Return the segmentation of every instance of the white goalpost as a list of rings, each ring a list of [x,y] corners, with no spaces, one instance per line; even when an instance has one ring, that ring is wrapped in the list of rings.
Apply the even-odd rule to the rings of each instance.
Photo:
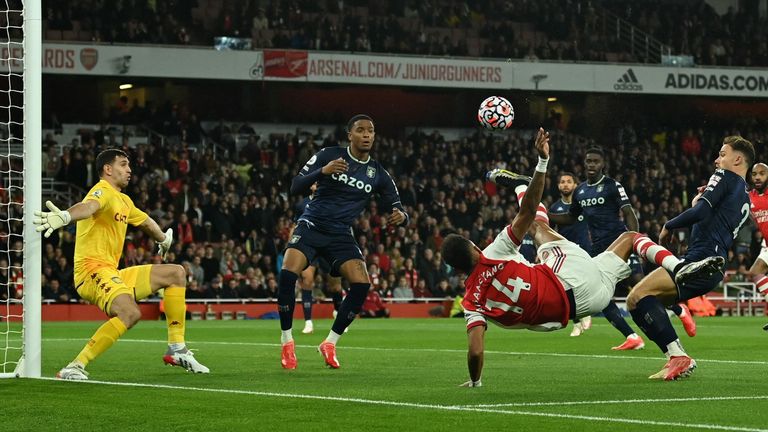
[[[5,9],[0,11],[0,68],[7,84],[0,87],[0,195],[0,377],[41,377],[41,277],[42,241],[31,221],[35,210],[41,209],[42,145],[41,105],[42,101],[41,75],[42,61],[42,28],[40,0],[4,0]]]

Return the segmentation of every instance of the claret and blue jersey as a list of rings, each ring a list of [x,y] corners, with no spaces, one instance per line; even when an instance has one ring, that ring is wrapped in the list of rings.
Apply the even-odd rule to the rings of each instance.
[[[591,255],[596,255],[606,250],[611,243],[628,230],[620,215],[621,208],[630,205],[629,199],[622,185],[615,180],[603,175],[600,180],[594,183],[582,182],[574,191],[571,205],[569,210],[571,215],[577,218],[583,215],[586,220],[591,236],[592,246]]]
[[[370,157],[364,162],[353,157],[348,147],[328,147],[313,155],[298,174],[302,176],[307,175],[321,168],[333,160],[343,158],[349,165],[347,172],[339,174],[323,175],[319,177],[317,190],[306,206],[299,220],[305,221],[315,228],[328,233],[349,233],[352,222],[362,213],[374,193],[378,193],[384,205],[404,211],[397,188],[391,176],[379,163]]]
[[[577,222],[573,223],[575,224],[558,226],[557,230],[562,236],[578,245],[587,252],[591,252],[591,242],[587,224],[584,220],[584,214],[577,216]],[[561,214],[570,212],[571,203],[565,203],[561,198],[551,205],[549,209],[549,213]]]
[[[745,179],[732,171],[717,169],[710,178],[704,193],[700,199],[706,202],[712,209],[704,219],[693,225],[688,250],[685,256],[686,260],[695,261],[711,256],[719,255],[727,258],[727,253],[739,231],[750,216],[750,201]]]

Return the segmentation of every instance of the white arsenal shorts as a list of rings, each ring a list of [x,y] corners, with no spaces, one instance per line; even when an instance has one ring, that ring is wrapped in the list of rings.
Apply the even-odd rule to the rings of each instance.
[[[537,251],[539,261],[552,269],[566,290],[572,290],[576,305],[576,317],[579,318],[600,312],[606,307],[614,294],[616,283],[630,276],[631,272],[629,265],[613,252],[607,251],[593,257],[577,245],[567,240],[558,240],[542,244]]]

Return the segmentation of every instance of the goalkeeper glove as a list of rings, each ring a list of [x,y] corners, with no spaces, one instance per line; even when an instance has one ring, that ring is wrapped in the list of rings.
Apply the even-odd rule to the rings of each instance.
[[[36,231],[41,232],[45,230],[44,237],[48,238],[54,230],[56,230],[68,224],[71,220],[71,214],[66,210],[61,210],[54,205],[51,201],[46,201],[46,206],[50,211],[47,212],[39,211],[34,212],[35,217],[32,222],[36,225]]]
[[[159,248],[158,253],[164,261],[171,246],[173,239],[173,231],[170,227],[165,233],[165,237],[163,241],[158,244]]]

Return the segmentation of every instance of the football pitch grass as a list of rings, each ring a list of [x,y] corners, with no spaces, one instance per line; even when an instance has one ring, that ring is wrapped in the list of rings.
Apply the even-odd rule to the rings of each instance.
[[[595,318],[593,328],[580,337],[569,337],[569,329],[545,334],[523,331],[508,331],[492,326],[487,334],[483,388],[462,388],[457,385],[467,380],[465,331],[462,319],[415,319],[357,320],[340,342],[337,350],[341,369],[326,369],[316,349],[330,327],[330,320],[315,320],[315,335],[301,335],[302,320],[296,320],[298,369],[290,372],[279,367],[279,321],[188,321],[187,343],[212,372],[206,376],[163,365],[161,358],[165,350],[165,326],[163,322],[141,322],[88,368],[91,381],[86,383],[52,380],[57,370],[73,358],[100,323],[94,322],[43,323],[43,380],[17,379],[0,380],[0,404],[3,414],[2,431],[82,430],[193,431],[335,431],[490,430],[543,431],[768,430],[768,334],[760,329],[767,318],[698,318],[699,335],[689,339],[673,319],[686,349],[698,361],[698,368],[690,378],[676,382],[651,381],[646,378],[665,364],[658,349],[649,343],[643,351],[617,352],[609,348],[621,342],[621,335],[601,318]]]

